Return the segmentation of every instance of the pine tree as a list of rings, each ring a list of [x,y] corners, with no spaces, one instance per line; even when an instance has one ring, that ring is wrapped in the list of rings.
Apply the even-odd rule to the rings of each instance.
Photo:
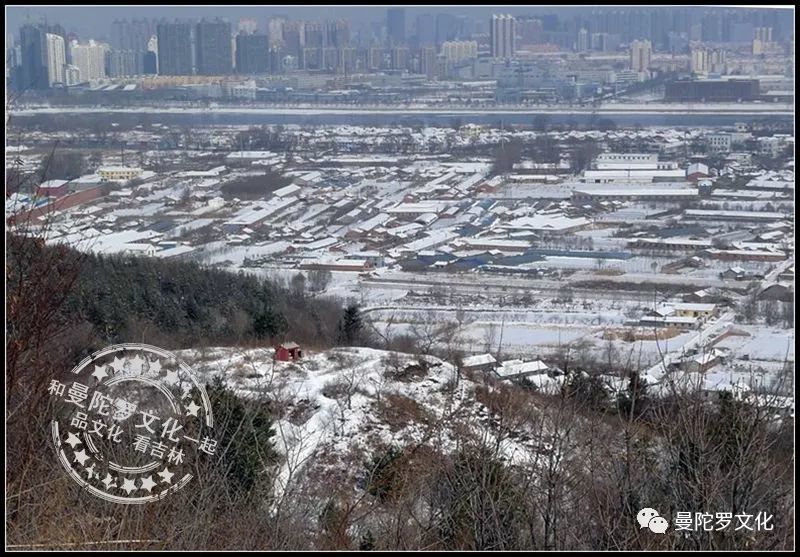
[[[220,377],[216,377],[206,388],[214,413],[214,428],[208,432],[222,449],[216,455],[216,460],[210,460],[208,464],[217,466],[224,474],[227,481],[227,488],[233,496],[250,496],[263,495],[269,488],[268,476],[265,471],[277,461],[273,440],[275,433],[272,419],[265,405],[240,398],[224,384]]]
[[[339,335],[339,342],[349,346],[355,344],[360,340],[363,327],[362,319],[360,310],[357,304],[350,304],[345,310],[338,327]]]

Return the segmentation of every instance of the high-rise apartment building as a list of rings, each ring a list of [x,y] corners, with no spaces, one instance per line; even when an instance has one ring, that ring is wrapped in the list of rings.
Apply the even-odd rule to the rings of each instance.
[[[45,89],[49,87],[46,47],[46,28],[42,25],[25,24],[20,29],[20,58],[19,79],[17,85],[19,90],[38,89]]]
[[[589,33],[588,29],[582,27],[578,32],[576,48],[577,52],[587,52],[590,46]]]
[[[460,62],[466,60],[477,58],[478,50],[478,45],[476,41],[447,41],[442,44],[442,54],[447,62]]]
[[[301,21],[284,21],[282,25],[282,38],[285,50],[288,55],[298,58],[302,55],[302,51],[305,37],[305,24]],[[271,33],[270,33],[270,41],[272,45],[276,44]]]
[[[694,73],[706,73],[708,70],[708,58],[706,49],[700,48],[694,48],[691,50],[690,61],[690,71]]]
[[[514,58],[516,50],[516,22],[514,17],[510,15],[493,15],[490,22],[490,49],[492,58]]]
[[[390,50],[390,66],[392,70],[405,70],[409,69],[410,55],[409,49],[405,47],[396,47]]]
[[[67,64],[65,67],[65,85],[70,86],[76,85],[80,83],[80,72],[77,66]]]
[[[323,65],[323,50],[325,43],[325,27],[324,23],[318,22],[307,21],[303,23],[304,35],[304,46],[302,50],[301,63],[301,67],[305,69],[322,69]]]
[[[157,55],[155,51],[149,50],[143,53],[143,73],[146,75],[156,75],[158,72],[157,59]]]
[[[271,46],[284,45],[284,26],[286,22],[285,18],[272,17],[267,22],[267,33]]]
[[[528,17],[526,18],[517,20],[516,24],[517,28],[517,32],[520,38],[522,44],[531,45],[540,44],[544,42],[543,28],[542,19]]]
[[[242,33],[247,34],[256,34],[258,27],[258,22],[256,19],[248,18],[240,18],[237,25],[237,35]]]
[[[342,73],[348,74],[356,70],[356,49],[352,47],[343,47],[337,49],[337,60],[336,67],[339,72]]]
[[[385,57],[384,53],[384,49],[377,47],[372,47],[367,49],[366,62],[366,68],[370,71],[381,69],[385,67],[384,61]]]
[[[84,83],[89,81],[106,77],[106,53],[109,49],[108,45],[104,43],[99,43],[91,40],[86,44],[80,44],[76,41],[72,41],[71,45],[72,65],[78,68],[79,74],[78,78],[80,83]]]
[[[635,40],[631,42],[630,49],[630,69],[637,72],[648,72],[650,67],[652,50],[651,42],[648,40]]]
[[[387,11],[387,35],[390,46],[397,46],[405,43],[406,39],[405,21],[406,17],[405,8],[389,8]]]
[[[343,19],[326,22],[325,29],[325,46],[332,48],[345,48],[349,46],[351,37],[350,29],[348,21]]]
[[[437,76],[438,72],[437,54],[435,48],[431,47],[423,47],[420,51],[420,73],[426,75],[427,79],[432,79]]]
[[[112,24],[111,47],[116,50],[146,51],[148,48],[148,43],[156,31],[154,21],[147,19],[134,19],[129,22],[126,18],[121,20],[115,20]]]
[[[232,73],[233,60],[231,27],[230,23],[218,19],[213,21],[203,20],[197,23],[195,36],[196,46],[196,74],[201,75],[226,75]]]
[[[48,80],[48,87],[52,87],[57,84],[65,84],[65,76],[64,72],[66,63],[66,55],[65,42],[62,36],[51,33],[45,34],[47,78]]]
[[[160,75],[193,75],[195,71],[195,45],[194,26],[190,23],[180,22],[162,23],[157,25],[158,56],[158,70]]]
[[[454,40],[458,37],[458,21],[456,17],[450,14],[441,13],[436,15],[436,42],[439,46],[444,42]]]
[[[754,30],[754,38],[758,40],[762,43],[771,43],[773,39],[772,38],[773,31],[772,27],[756,27]]]
[[[602,32],[603,33],[592,33],[590,39],[590,49],[595,51],[604,52],[610,52],[616,50],[620,42],[620,37],[619,35]]]
[[[269,37],[266,35],[252,34],[239,34],[236,38],[236,72],[245,74],[264,73],[269,70]]]
[[[325,44],[325,26],[322,22],[308,21],[304,22],[304,48],[322,48]]]
[[[691,50],[690,71],[697,74],[718,73],[725,73],[726,57],[725,51],[718,49],[696,48]]]
[[[109,77],[131,77],[145,74],[145,63],[146,51],[121,50],[110,50],[106,52],[106,72]]]

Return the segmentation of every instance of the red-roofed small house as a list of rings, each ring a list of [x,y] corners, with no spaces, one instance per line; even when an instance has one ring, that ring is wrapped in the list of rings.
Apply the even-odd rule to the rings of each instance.
[[[275,350],[275,359],[279,361],[288,361],[300,359],[302,356],[302,351],[299,346],[299,345],[293,342],[286,342],[279,345]]]

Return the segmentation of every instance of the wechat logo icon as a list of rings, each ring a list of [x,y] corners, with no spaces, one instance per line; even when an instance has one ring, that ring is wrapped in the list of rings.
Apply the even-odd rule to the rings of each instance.
[[[657,510],[650,508],[642,508],[637,514],[637,520],[641,528],[648,528],[655,533],[662,534],[666,532],[669,526],[669,524],[667,520],[659,515]]]

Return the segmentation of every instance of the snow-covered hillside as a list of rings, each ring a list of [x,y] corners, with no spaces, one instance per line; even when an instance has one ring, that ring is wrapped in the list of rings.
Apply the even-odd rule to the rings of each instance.
[[[187,350],[177,354],[208,382],[217,374],[241,396],[256,398],[278,409],[280,417],[275,423],[277,448],[284,457],[275,487],[278,495],[302,483],[302,479],[311,473],[355,477],[356,470],[349,465],[390,445],[426,447],[446,452],[456,448],[456,439],[472,438],[498,447],[508,463],[531,463],[549,446],[541,434],[524,427],[515,428],[513,424],[498,424],[497,413],[488,409],[501,386],[492,387],[465,377],[457,381],[454,366],[437,359],[364,348],[339,348],[307,355],[295,362],[275,362],[272,349],[252,349],[216,348],[203,351]]]

